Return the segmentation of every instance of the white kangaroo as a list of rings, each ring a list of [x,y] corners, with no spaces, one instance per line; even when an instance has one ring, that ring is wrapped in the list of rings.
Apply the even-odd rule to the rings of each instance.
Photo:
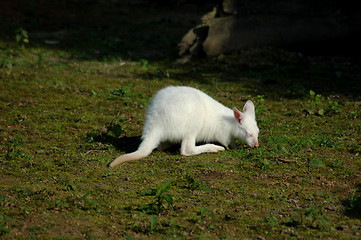
[[[209,152],[215,153],[224,150],[231,143],[232,139],[241,139],[251,147],[259,147],[258,138],[259,131],[255,117],[255,108],[253,102],[249,100],[245,104],[242,113],[236,108],[231,109],[226,107],[198,89],[182,86],[169,86],[159,91],[154,97],[148,107],[146,115],[146,120],[142,136],[142,141],[137,151],[120,156],[110,163],[110,167],[129,161],[136,160],[148,156],[155,148],[160,147],[162,143],[181,143],[180,155],[189,156]],[[224,146],[212,144],[196,145],[197,142],[217,142]]]

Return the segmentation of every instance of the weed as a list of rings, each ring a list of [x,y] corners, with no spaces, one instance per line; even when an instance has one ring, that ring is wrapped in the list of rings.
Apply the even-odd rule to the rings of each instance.
[[[317,94],[312,90],[310,90],[309,93],[310,94],[310,98],[308,102],[316,105],[320,104],[322,99],[322,95],[321,94]]]
[[[140,214],[135,214],[131,217],[134,221],[132,228],[132,229],[134,232],[143,233],[148,233],[153,234],[161,231],[162,230],[162,226],[159,222],[157,215],[147,215],[144,213],[138,213]]]
[[[206,183],[202,183],[198,181],[193,177],[190,174],[186,173],[183,175],[185,178],[185,188],[192,190],[192,191],[197,190],[202,190],[206,192],[211,192],[211,189],[207,187],[207,185]]]
[[[359,191],[354,190],[350,202],[350,210],[354,210],[359,213],[361,212],[361,193],[360,189]]]
[[[117,88],[110,91],[111,96],[107,97],[107,100],[116,100],[125,96],[130,93],[130,88],[128,87],[123,87],[121,88]]]
[[[148,70],[149,66],[148,60],[145,59],[141,59],[140,62],[142,70]]]
[[[12,159],[20,157],[21,155],[20,151],[16,148],[19,148],[17,147],[23,145],[22,141],[22,137],[20,135],[16,135],[12,140],[4,142],[7,147],[7,149],[5,155],[5,159],[9,160]]]
[[[350,216],[357,217],[361,217],[361,185],[357,186],[356,187],[351,193],[350,199],[345,202],[347,207],[346,213]]]
[[[255,166],[262,170],[267,170],[271,165],[271,163],[269,157],[265,151],[264,149],[257,149],[257,151],[250,153],[252,152],[248,152],[246,158],[250,157],[251,161],[254,162]]]
[[[322,116],[326,114],[330,116],[341,112],[343,106],[338,102],[334,100],[330,100],[327,102],[325,98],[321,94],[317,94],[312,90],[309,91],[309,96],[310,96],[308,101],[309,105],[307,109],[308,114],[313,115],[317,115]]]
[[[293,227],[295,228],[301,225],[305,227],[316,228],[321,229],[326,231],[333,230],[335,229],[331,225],[329,216],[325,214],[325,210],[324,206],[312,206],[314,207],[309,207],[302,210],[299,216],[295,215],[293,215],[289,217],[287,217],[284,224],[289,227]],[[273,220],[268,218],[267,220],[272,224],[276,224],[276,220]]]
[[[90,143],[97,141],[100,135],[100,132],[98,130],[92,129],[87,135],[87,142]]]
[[[70,211],[76,209],[78,209],[84,211],[98,211],[99,209],[99,205],[98,201],[94,200],[90,194],[89,192],[85,194],[71,194],[66,197],[56,197],[55,201],[48,206],[48,210],[65,211]]]
[[[175,210],[173,208],[173,197],[169,194],[165,193],[167,192],[169,187],[172,183],[172,181],[168,181],[168,182],[163,183],[159,186],[156,188],[154,188],[147,190],[140,194],[140,196],[153,196],[155,200],[148,204],[138,207],[138,211],[139,210],[148,214],[154,214],[159,215],[162,211],[166,209],[164,206],[165,203],[171,210]]]
[[[159,67],[155,69],[156,75],[157,77],[162,78],[169,78],[170,76],[170,74],[166,69]]]
[[[291,216],[286,218],[285,221],[285,225],[291,227],[296,227],[300,225],[300,222],[298,220],[297,215],[291,215]]]
[[[99,97],[102,95],[98,93],[94,90],[91,90],[91,96],[95,97]]]
[[[153,215],[152,215],[149,217],[151,230],[152,233],[156,231],[158,231],[159,227],[158,229],[158,220],[157,216]]]
[[[259,118],[264,112],[268,111],[268,108],[266,107],[264,103],[265,103],[264,95],[257,95],[257,99],[256,106],[255,106],[257,118]]]
[[[110,141],[112,143],[120,137],[124,131],[126,126],[127,125],[123,124],[124,119],[120,118],[121,119],[114,118],[111,122],[106,124],[106,125],[99,129],[98,130],[94,129],[87,133],[87,141],[88,143],[99,142],[108,142]],[[111,133],[113,136],[109,135]]]
[[[309,166],[316,167],[325,167],[325,163],[321,160],[316,158],[309,160]]]
[[[342,160],[337,160],[333,162],[332,165],[333,168],[343,168],[344,166],[344,161]]]
[[[272,214],[267,214],[263,221],[266,224],[273,230],[275,230],[278,223],[276,216]]]
[[[338,102],[333,100],[329,100],[329,104],[327,110],[327,114],[330,115],[337,113],[343,112],[342,111],[343,106]]]
[[[29,42],[29,38],[28,33],[25,29],[21,28],[18,28],[16,31],[16,41],[19,45],[20,43],[24,48],[24,44],[30,43]]]
[[[314,207],[306,208],[304,213],[303,213],[301,218],[303,224],[308,225],[312,227],[317,227],[329,231],[327,230],[331,230],[331,225],[329,221],[329,216],[326,215],[324,211],[324,207],[322,206],[320,207]]]
[[[203,207],[201,207],[200,211],[197,212],[197,214],[199,217],[200,222],[204,221],[207,216],[211,216],[212,214],[207,208]]]
[[[113,124],[111,125],[110,125],[108,129],[110,129],[110,130],[114,135],[117,138],[119,138],[123,131],[122,127],[118,124]]]
[[[0,68],[5,68],[7,69],[6,73],[9,74],[10,74],[14,65],[14,61],[12,57],[7,56],[3,55],[0,55]]]
[[[16,33],[15,37],[16,41],[21,47],[14,46],[12,45],[4,48],[4,50],[0,48],[0,69],[5,68],[8,75],[12,72],[13,68],[16,64],[22,63],[23,61],[16,60],[17,57],[19,57],[21,51],[19,50],[24,50],[25,48],[25,44],[29,43],[29,37],[27,31],[22,28],[16,29]]]
[[[265,170],[269,168],[270,164],[270,162],[265,158],[259,161],[259,167],[263,170]]]
[[[321,94],[316,94],[312,89],[311,91],[310,89],[309,94],[310,97],[308,101],[310,105],[309,106],[307,110],[310,115],[320,115],[320,116],[324,115],[325,111],[324,108],[321,107],[321,102],[323,98]]]
[[[0,215],[0,237],[5,235],[10,232],[10,229],[8,223],[9,221],[13,220],[13,219],[5,215],[1,214]]]

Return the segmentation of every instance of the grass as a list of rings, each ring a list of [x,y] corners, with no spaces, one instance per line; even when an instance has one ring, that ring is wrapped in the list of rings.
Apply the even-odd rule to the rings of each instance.
[[[70,238],[107,239],[283,239],[359,239],[361,232],[361,177],[360,138],[361,124],[360,89],[359,85],[360,69],[357,58],[315,57],[305,56],[281,49],[265,48],[245,50],[236,55],[210,60],[200,59],[181,65],[168,56],[153,59],[144,57],[129,59],[104,54],[104,58],[91,58],[92,50],[84,53],[86,58],[79,58],[76,49],[50,48],[33,40],[29,32],[29,43],[0,39],[0,54],[2,61],[0,73],[0,238],[8,239],[43,238],[66,239]],[[236,148],[216,154],[206,154],[190,157],[182,157],[177,150],[166,152],[154,152],[147,158],[110,169],[106,166],[118,155],[137,149],[142,129],[147,104],[158,90],[169,85],[185,85],[199,88],[227,106],[241,108],[248,98],[256,103],[257,117],[260,130],[260,149],[251,149],[237,141]],[[102,49],[105,53],[115,48],[110,44]],[[76,39],[76,44],[81,45],[80,39]]]

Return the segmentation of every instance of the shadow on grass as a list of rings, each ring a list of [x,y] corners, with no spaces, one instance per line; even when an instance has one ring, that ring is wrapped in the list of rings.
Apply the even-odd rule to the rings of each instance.
[[[139,145],[141,142],[141,137],[139,136],[127,137],[126,136],[118,138],[109,134],[108,132],[93,131],[87,134],[88,143],[89,142],[96,142],[104,144],[108,144],[112,145],[118,150],[127,153],[133,152],[137,150]]]
[[[161,72],[158,68],[133,73],[138,77],[147,80],[162,79],[170,76],[172,79],[179,80],[180,84],[197,83],[209,85],[219,82],[230,82],[239,84],[248,91],[243,94],[259,95],[263,95],[269,98],[279,99],[280,97],[290,99],[297,99],[309,96],[309,91],[312,90],[324,96],[332,96],[337,97],[340,95],[350,98],[356,98],[360,97],[361,87],[361,70],[360,66],[361,62],[361,58],[348,56],[341,57],[333,56],[307,56],[300,53],[287,51],[283,49],[268,47],[246,49],[237,53],[216,59],[192,59],[189,63],[181,64],[167,63],[154,61],[149,64],[162,66]]]
[[[162,59],[166,55],[172,54],[176,55],[178,43],[184,34],[195,24],[195,19],[207,11],[201,6],[185,6],[181,4],[176,8],[173,3],[167,3],[159,1],[131,1],[125,0],[113,1],[91,0],[93,1],[82,0],[76,1],[68,0],[62,1],[14,0],[0,3],[0,29],[2,29],[1,40],[15,42],[16,30],[22,28],[28,32],[30,46],[64,50],[72,53],[72,59],[79,60],[104,60],[113,59],[138,60],[143,58],[150,59]],[[186,15],[182,14],[186,11]]]
[[[346,209],[344,213],[347,216],[351,218],[354,218],[361,219],[361,184],[358,184],[355,189],[352,193],[349,199],[346,200],[342,203],[345,208],[346,206]]]
[[[98,142],[104,144],[110,144],[112,145],[118,150],[125,154],[133,152],[137,150],[141,142],[141,137],[139,136],[135,136],[129,137],[125,136],[118,138],[115,137],[106,133],[94,132],[96,133],[88,133],[87,136],[88,139],[93,142]],[[175,144],[165,142],[167,143],[162,143],[159,147],[153,150],[153,151],[157,151],[166,152],[167,154],[174,155],[179,155],[180,144]]]

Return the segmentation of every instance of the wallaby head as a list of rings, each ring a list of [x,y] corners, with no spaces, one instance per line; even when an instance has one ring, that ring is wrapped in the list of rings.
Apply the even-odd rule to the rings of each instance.
[[[252,101],[248,100],[244,106],[243,111],[244,112],[240,112],[236,107],[233,108],[234,116],[238,122],[238,131],[236,131],[238,136],[235,136],[238,138],[244,141],[251,147],[257,147],[259,146],[258,139],[259,129],[257,126],[255,113],[255,109],[254,105]]]

